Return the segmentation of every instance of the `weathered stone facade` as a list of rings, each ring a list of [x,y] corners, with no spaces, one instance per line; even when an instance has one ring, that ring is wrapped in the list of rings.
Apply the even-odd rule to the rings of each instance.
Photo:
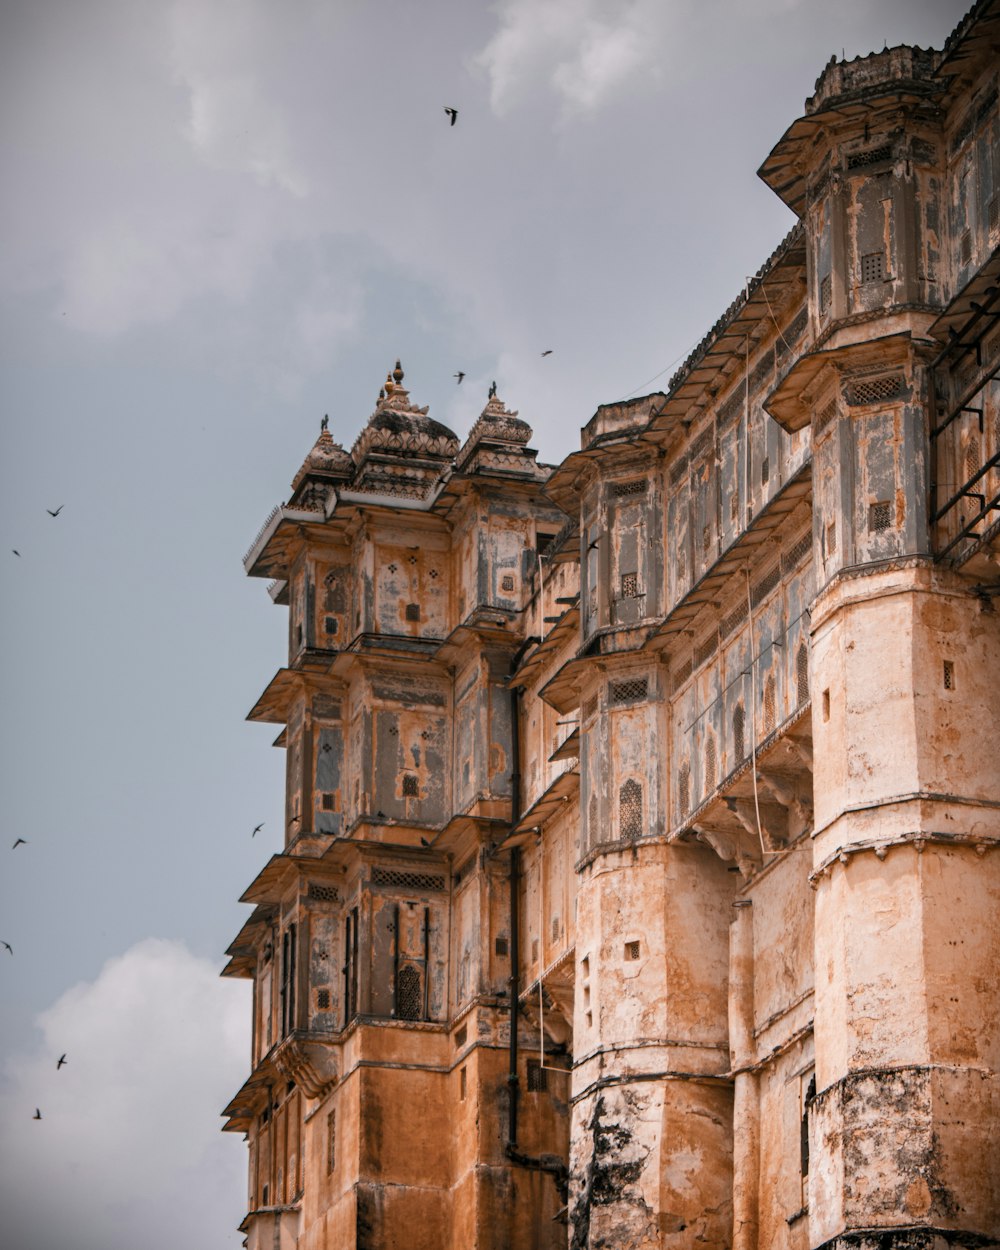
[[[527,426],[493,394],[464,444],[411,402],[398,364],[350,453],[323,433],[245,560],[289,613],[289,656],[250,714],[279,724],[287,759],[287,838],[243,896],[255,908],[230,950],[227,974],[254,979],[252,1073],[225,1113],[250,1144],[249,1250],[681,1250],[772,1250],[979,1247],[1000,1245],[1000,751],[997,728],[1000,663],[1000,2],[978,3],[940,52],[901,47],[830,66],[760,172],[800,221],[660,395],[600,407],[560,466],[538,465]]]

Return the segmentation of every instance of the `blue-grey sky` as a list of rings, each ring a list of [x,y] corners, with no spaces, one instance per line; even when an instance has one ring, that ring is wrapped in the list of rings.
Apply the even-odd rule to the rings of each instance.
[[[0,408],[3,444],[0,501],[2,740],[0,941],[0,993],[0,1143],[7,1230],[20,1250],[237,1246],[245,1196],[243,1144],[216,1137],[217,1113],[243,1080],[250,1042],[246,990],[214,978],[247,910],[235,900],[280,839],[284,764],[271,728],[242,720],[284,655],[285,617],[239,564],[265,514],[280,500],[328,412],[333,435],[349,447],[368,416],[387,369],[401,356],[413,398],[463,435],[485,403],[488,382],[533,425],[543,460],[561,460],[598,404],[659,388],[790,228],[793,219],[754,172],[801,107],[830,54],[852,56],[901,42],[940,46],[964,7],[940,0],[507,0],[492,3],[314,0],[7,0],[0,8]]]

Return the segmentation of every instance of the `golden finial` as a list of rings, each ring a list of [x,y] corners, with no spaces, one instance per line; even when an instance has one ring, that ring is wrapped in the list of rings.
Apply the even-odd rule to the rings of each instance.
[[[393,381],[392,373],[387,373],[386,380],[384,386],[385,391],[387,395],[391,395],[395,388]]]
[[[397,359],[392,375],[393,379],[397,385],[401,385],[404,377],[404,373],[402,369],[400,360]]]

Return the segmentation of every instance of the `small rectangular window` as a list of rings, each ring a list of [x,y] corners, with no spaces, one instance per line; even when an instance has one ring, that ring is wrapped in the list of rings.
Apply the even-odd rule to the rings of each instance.
[[[547,1090],[547,1076],[546,1071],[538,1060],[528,1059],[527,1064],[527,1092],[543,1092]]]
[[[460,1100],[465,1102],[467,1094],[467,1071],[464,1065],[460,1070]]]
[[[467,1025],[463,1024],[460,1029],[456,1032],[454,1041],[457,1048],[463,1047],[466,1043],[468,1035]]]
[[[335,810],[334,799],[334,794],[331,792],[323,792],[321,795],[321,809],[325,811],[331,811]]]
[[[621,574],[620,587],[620,598],[624,600],[637,598],[639,593],[638,590],[638,574],[634,572]]]
[[[324,622],[324,626],[325,632],[329,635],[336,635],[339,628],[339,623],[336,617],[326,616]]]
[[[954,663],[950,661],[943,661],[943,686],[945,690],[951,690],[955,689],[955,682]]]
[[[892,506],[891,501],[883,500],[874,502],[869,505],[869,515],[868,526],[869,532],[877,533],[885,531],[893,527],[891,510]]]
[[[822,714],[824,722],[828,722],[830,718],[830,692],[828,688],[822,692]]]
[[[409,622],[420,622],[420,605],[416,603],[408,603],[405,608],[405,619]]]
[[[513,593],[515,588],[515,580],[513,575],[507,574],[501,578],[501,588],[504,593]]]
[[[329,989],[319,989],[317,992],[317,1011],[329,1011],[331,1007],[331,997]]]
[[[882,251],[862,255],[861,261],[861,283],[868,283],[882,280],[884,276],[884,255]]]
[[[639,959],[640,955],[640,942],[637,940],[625,943],[624,950],[624,957],[626,961],[635,961]]]
[[[498,936],[495,940],[495,954],[499,957],[504,958],[508,957],[509,951],[508,940],[506,936]]]
[[[336,1159],[336,1115],[335,1111],[330,1111],[327,1117],[327,1167],[328,1173],[332,1173],[335,1169]]]
[[[419,797],[418,777],[413,774],[404,774],[402,785],[402,793],[403,797]]]

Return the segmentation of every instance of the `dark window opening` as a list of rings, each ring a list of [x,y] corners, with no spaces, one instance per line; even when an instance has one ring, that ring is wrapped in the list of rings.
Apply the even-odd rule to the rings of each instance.
[[[345,961],[343,969],[344,983],[344,1021],[345,1027],[357,1015],[358,1009],[358,921],[359,917],[358,908],[354,907],[345,919]]]
[[[624,949],[624,957],[626,961],[637,961],[640,956],[640,943],[637,939],[626,943]]]
[[[419,797],[419,788],[417,775],[411,774],[404,774],[402,784],[402,791],[403,797]]]
[[[281,1035],[285,1036],[295,1028],[296,1022],[296,932],[297,926],[291,923],[283,934],[280,991],[281,1023]]]
[[[884,253],[879,251],[863,255],[861,259],[861,283],[866,283],[883,280],[884,275]]]
[[[619,795],[619,811],[620,837],[634,839],[641,837],[642,833],[643,804],[642,786],[633,779],[629,779],[622,785]]]
[[[808,1126],[810,1106],[816,1095],[816,1080],[814,1074],[810,1079],[806,1088],[800,1124],[800,1158],[801,1176],[806,1177],[809,1173],[810,1158],[809,1145],[809,1131]]]
[[[878,533],[892,528],[891,501],[878,501],[870,504],[868,526],[870,532]]]
[[[420,622],[420,605],[416,603],[408,603],[405,608],[405,619],[409,622]]]
[[[506,958],[509,954],[509,946],[507,936],[498,936],[495,940],[495,954],[499,957]]]
[[[527,1059],[527,1092],[543,1092],[547,1090],[547,1075],[539,1060]]]
[[[330,635],[337,635],[339,628],[339,623],[336,617],[326,616],[324,623],[324,628],[326,633]]]
[[[398,971],[396,986],[396,1018],[407,1020],[418,1020],[422,1018],[422,980],[418,970],[407,964]]]

